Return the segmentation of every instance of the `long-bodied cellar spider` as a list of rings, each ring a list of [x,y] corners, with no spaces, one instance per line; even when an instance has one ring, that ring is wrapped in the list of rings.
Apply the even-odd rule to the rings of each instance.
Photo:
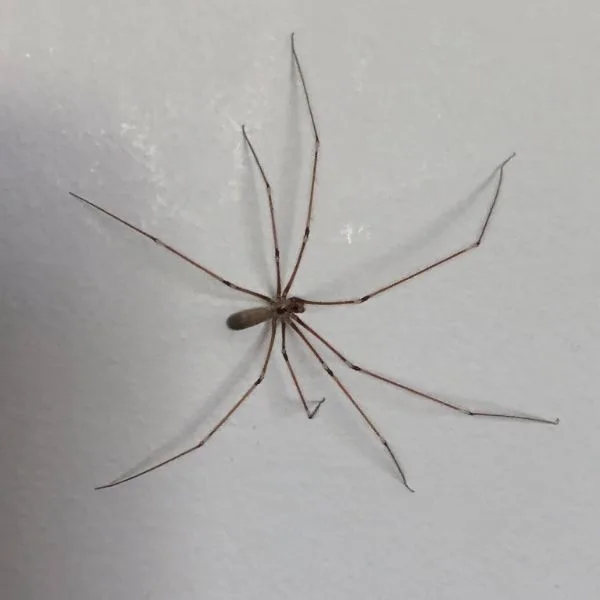
[[[500,194],[505,166],[515,155],[510,155],[496,169],[498,179],[492,201],[476,239],[454,252],[412,273],[358,297],[344,299],[318,300],[291,295],[291,291],[300,267],[310,235],[310,225],[313,213],[320,141],[309,94],[292,33],[291,38],[291,50],[294,64],[300,80],[314,138],[314,146],[309,197],[303,236],[298,253],[289,277],[282,277],[279,245],[271,187],[264,169],[244,126],[241,133],[248,146],[265,188],[269,212],[273,246],[274,268],[276,279],[276,294],[272,297],[236,284],[182,253],[167,243],[81,196],[71,192],[74,197],[157,244],[226,286],[260,301],[260,306],[236,312],[228,317],[227,326],[234,330],[241,330],[267,322],[271,333],[258,377],[234,403],[208,433],[192,446],[154,465],[132,475],[120,477],[95,489],[110,488],[132,480],[164,466],[203,447],[222,427],[263,381],[271,361],[278,327],[282,328],[280,350],[306,416],[311,419],[316,415],[324,400],[317,401],[311,409],[307,401],[287,351],[286,340],[289,333],[296,334],[355,409],[389,455],[405,487],[412,492],[402,467],[393,449],[375,424],[323,357],[317,347],[320,343],[339,358],[346,367],[405,391],[466,415],[528,421],[556,425],[560,420],[513,413],[490,411],[475,411],[432,395],[354,363],[305,321],[300,315],[313,305],[326,306],[353,305],[361,304],[400,285],[418,277],[479,247],[486,233]]]

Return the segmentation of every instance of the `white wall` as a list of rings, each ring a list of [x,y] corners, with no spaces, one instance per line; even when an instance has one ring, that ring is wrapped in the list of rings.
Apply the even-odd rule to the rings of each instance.
[[[600,586],[598,522],[599,375],[600,135],[598,70],[600,13],[596,2],[354,1],[103,2],[2,0],[0,25],[0,582],[5,599],[176,599],[592,599]],[[294,30],[323,140],[313,230],[296,293],[323,299],[364,293],[471,241],[493,196],[493,182],[479,189],[503,157],[517,151],[482,248],[360,307],[311,309],[305,318],[355,361],[458,403],[562,417],[558,427],[464,417],[349,371],[326,356],[398,453],[415,494],[404,490],[387,456],[349,404],[297,342],[289,348],[309,399],[328,398],[314,422],[306,420],[277,349],[265,384],[204,448],[162,470],[107,492],[92,489],[129,469],[153,463],[202,437],[257,375],[265,341],[260,331],[230,332],[223,325],[227,314],[251,304],[67,195],[75,190],[156,234],[234,281],[270,291],[272,272],[264,193],[240,136],[245,122],[272,181],[285,264],[301,238],[310,172],[311,130],[291,60],[288,35]]]

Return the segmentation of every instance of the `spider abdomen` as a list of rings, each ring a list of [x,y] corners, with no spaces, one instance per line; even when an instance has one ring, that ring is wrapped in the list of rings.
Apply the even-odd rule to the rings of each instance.
[[[228,327],[233,330],[241,330],[252,327],[269,320],[273,317],[273,308],[265,306],[254,308],[246,309],[232,314],[228,317],[226,322]]]

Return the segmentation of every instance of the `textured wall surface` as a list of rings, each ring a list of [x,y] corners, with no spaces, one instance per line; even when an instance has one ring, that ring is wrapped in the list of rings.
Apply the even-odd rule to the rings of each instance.
[[[1,0],[0,9],[0,582],[5,600],[378,599],[588,599],[600,590],[600,539],[597,534],[600,442],[599,373],[600,133],[598,69],[600,13],[596,2],[352,1],[198,0],[107,2]],[[92,489],[123,473],[153,464],[194,443],[215,424],[258,375],[266,341],[262,327],[234,333],[225,327],[226,315],[254,304],[67,195],[71,190],[98,202],[239,284],[272,293],[273,277],[266,197],[239,128],[245,123],[272,183],[284,266],[288,273],[302,235],[310,180],[312,131],[288,44],[294,30],[322,139],[312,235],[294,292],[322,300],[363,294],[473,241],[494,194],[494,168],[514,150],[496,211],[482,247],[363,305],[309,310],[305,319],[355,362],[450,401],[481,409],[512,410],[562,419],[559,426],[469,418],[351,371],[327,352],[323,355],[394,448],[416,493],[406,491],[374,434],[296,338],[288,348],[308,400],[327,399],[317,418],[307,421],[281,357],[279,339],[264,383],[204,448],[152,474],[106,492]]]

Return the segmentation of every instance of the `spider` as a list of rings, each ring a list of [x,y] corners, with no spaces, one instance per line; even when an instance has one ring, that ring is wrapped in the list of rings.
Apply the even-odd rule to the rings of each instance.
[[[407,489],[414,492],[394,451],[379,429],[325,360],[316,347],[319,343],[327,348],[348,367],[353,370],[463,414],[476,417],[493,417],[558,425],[559,420],[506,412],[475,411],[430,394],[354,363],[300,316],[311,306],[358,305],[422,275],[479,247],[482,243],[500,194],[505,166],[516,154],[512,154],[495,169],[499,174],[493,198],[477,238],[460,249],[414,272],[359,297],[345,299],[319,300],[290,295],[310,236],[310,227],[313,211],[320,141],[313,109],[292,32],[291,37],[291,51],[294,65],[300,80],[314,139],[310,190],[303,237],[293,268],[286,281],[282,277],[279,246],[271,186],[246,129],[242,125],[242,135],[250,151],[265,188],[270,218],[270,227],[272,235],[276,292],[272,297],[236,284],[182,253],[167,243],[81,196],[70,192],[73,197],[150,240],[229,288],[260,301],[260,306],[236,312],[227,318],[227,326],[233,330],[242,330],[264,323],[269,323],[270,333],[266,351],[258,377],[208,433],[192,446],[165,460],[132,475],[118,478],[94,489],[104,489],[120,485],[167,465],[203,447],[244,403],[264,380],[274,350],[277,328],[281,329],[281,353],[307,418],[314,419],[325,399],[321,399],[310,409],[287,351],[286,342],[288,331],[296,334],[360,415],[368,427],[377,438],[391,459],[402,482]]]

